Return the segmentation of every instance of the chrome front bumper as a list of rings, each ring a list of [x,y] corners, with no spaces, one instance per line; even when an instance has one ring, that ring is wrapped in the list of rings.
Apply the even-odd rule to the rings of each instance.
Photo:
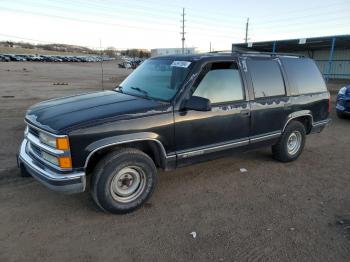
[[[70,194],[71,193],[77,193],[85,191],[86,183],[86,179],[85,172],[78,172],[74,171],[70,172],[64,172],[54,171],[30,156],[27,152],[27,145],[28,141],[25,137],[20,147],[18,159],[18,163],[21,168],[25,168],[25,170],[29,173],[36,179],[43,184],[49,188],[53,190],[59,191]]]

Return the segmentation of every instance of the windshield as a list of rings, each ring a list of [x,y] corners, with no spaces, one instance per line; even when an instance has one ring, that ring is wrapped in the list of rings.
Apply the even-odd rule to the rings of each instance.
[[[149,59],[143,63],[121,83],[119,87],[123,93],[160,100],[168,101],[172,99],[180,88],[189,72],[192,67],[192,63],[187,61],[176,61],[172,59]]]

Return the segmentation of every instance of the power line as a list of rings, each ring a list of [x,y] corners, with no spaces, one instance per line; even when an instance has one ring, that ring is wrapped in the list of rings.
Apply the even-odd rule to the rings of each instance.
[[[18,12],[26,14],[31,14],[48,17],[50,18],[54,18],[72,21],[87,23],[98,24],[102,24],[112,26],[116,26],[128,28],[133,29],[149,29],[157,31],[171,32],[175,32],[177,31],[166,30],[168,29],[153,28],[149,28],[141,26],[126,25],[126,24],[115,23],[100,21],[85,19],[74,18],[70,18],[62,16],[54,15],[50,15],[38,12],[29,11],[25,10],[8,8],[1,7],[2,10],[6,10],[14,12]]]
[[[101,4],[96,4],[95,2],[87,1],[80,2],[76,0],[74,1],[65,2],[67,0],[61,0],[59,1],[55,1],[54,3],[64,2],[69,4],[70,5],[74,5],[79,8],[80,13],[84,7],[90,7],[95,10],[97,9],[110,11],[113,10],[119,11],[124,9],[128,9],[134,12],[138,10],[144,12],[142,13],[150,14],[153,18],[158,16],[169,17],[169,13],[176,13],[170,9],[155,9],[153,6],[150,10],[149,6],[142,6],[133,4],[133,5],[128,7],[124,5],[117,4],[118,9],[114,8],[114,5],[108,5],[108,6]],[[220,20],[214,19],[210,19],[211,22],[215,22],[230,21],[230,23],[236,19],[241,21],[242,19],[235,16],[233,17],[226,12],[226,16],[220,17]],[[209,12],[201,12],[202,16],[197,15],[193,14],[194,19],[191,20],[197,21],[196,17],[203,17],[207,22],[209,15],[213,15],[213,12],[207,13]],[[343,2],[338,2],[326,5],[326,7],[329,6],[338,5]],[[312,7],[312,11],[325,6],[318,6]],[[298,14],[303,13],[309,9],[304,9],[298,12]],[[284,19],[279,19],[280,21],[287,20],[285,14],[283,14]],[[196,14],[196,9],[192,9]],[[119,16],[123,17],[123,14],[119,14]],[[169,6],[169,4],[165,4],[165,6]],[[156,13],[151,10],[158,11]],[[274,19],[270,20],[268,20],[274,22]],[[143,3],[147,1],[142,0]],[[287,14],[291,13],[289,10]],[[256,17],[255,20],[260,18]],[[259,24],[265,23],[264,21]],[[173,3],[172,6],[176,6]],[[142,8],[136,8],[140,6]],[[273,15],[276,17],[276,14]],[[164,14],[166,11],[166,15]],[[117,2],[122,1],[120,0]]]
[[[114,13],[102,12],[98,10],[94,9],[94,11],[88,11],[88,13],[90,13],[99,18],[104,18],[108,17],[115,18],[115,14]],[[175,26],[176,25],[172,23],[168,23],[164,22],[164,19],[159,19],[153,16],[150,18],[144,19],[140,19],[139,16],[135,16],[138,20],[148,22],[155,22],[160,23],[163,25]],[[195,25],[197,26],[191,26],[191,28],[193,28],[207,31],[208,27],[213,27],[217,32],[217,30],[221,30],[222,32],[222,29],[214,25],[209,25],[205,27]],[[71,11],[75,13],[76,11],[73,10],[68,8],[63,8],[59,6],[55,5],[48,4],[42,5],[50,8],[51,11],[53,7],[55,9],[60,9],[66,11]],[[242,28],[238,28],[236,29],[238,30],[233,33],[237,33]],[[40,7],[42,6],[41,4],[39,5],[34,3],[31,5],[36,5]],[[122,17],[126,17],[125,16],[121,15],[118,15],[118,18]],[[100,14],[102,15],[97,15],[96,13]],[[226,28],[230,29],[229,28],[228,25]],[[223,30],[227,32],[229,30]]]
[[[322,25],[330,25],[334,26],[335,24],[333,23],[341,24],[339,25],[344,25],[344,21],[343,23],[342,20],[338,19],[335,19],[331,20],[326,20],[307,22],[309,23],[301,22],[291,23],[283,24],[279,24],[272,26],[259,27],[253,26],[253,29],[258,30],[275,30],[279,28],[283,28],[284,32],[285,31],[302,27],[303,28],[308,28],[319,27]],[[350,26],[350,24],[345,24],[345,26]],[[346,18],[345,15],[344,18]]]
[[[44,14],[44,13],[28,11],[16,9],[6,8],[2,8],[2,10],[7,10],[15,12],[20,12],[26,14],[31,14],[48,17],[51,18],[61,19],[71,21],[86,23],[97,24],[101,24],[111,26],[115,26],[121,28],[139,29],[143,29],[157,31],[163,31],[168,33],[171,32],[177,32],[172,30],[166,29],[154,28],[150,28],[139,26],[135,26],[116,23],[107,22],[95,20],[83,19],[65,17],[61,16]],[[228,38],[232,39],[232,36],[230,36],[222,34],[223,35],[212,33],[207,31],[206,35],[202,33],[196,33],[195,31],[191,33],[195,34],[193,35],[210,36],[216,36],[224,38]]]
[[[115,18],[115,11],[119,11],[118,17],[125,17],[129,18],[131,17],[135,17],[139,20],[150,21],[150,20],[154,21],[159,22],[163,25],[166,24],[173,26],[175,24],[165,23],[164,24],[164,20],[171,21],[175,19],[169,20],[169,15],[164,13],[169,11],[163,9],[159,9],[160,11],[156,13],[147,11],[144,9],[138,9],[134,7],[127,7],[119,5],[118,7],[121,7],[121,9],[116,9],[112,7],[112,6],[108,8],[104,6],[94,4],[94,5],[83,3],[81,5],[77,5],[73,2],[69,2],[69,5],[74,5],[80,7],[79,12],[82,13],[81,6],[85,7],[89,7],[94,10],[93,12],[89,10],[85,11],[88,13],[92,13],[94,16],[101,17],[96,15],[96,12],[102,14],[104,19],[107,15],[110,17]],[[146,14],[150,14],[150,16],[147,16],[147,19],[140,19],[140,16],[129,13],[126,17],[121,11],[123,8],[130,9],[133,11],[138,10]],[[220,20],[210,19],[211,24],[207,24],[206,26],[218,28],[214,23],[226,25],[232,23],[232,20],[230,19],[221,18]],[[70,11],[74,14],[76,13],[76,10],[73,10],[66,7],[57,6],[57,5],[51,3],[49,4],[37,4],[38,7],[44,6],[57,8]],[[208,17],[201,18],[194,18],[190,20],[197,22],[196,24],[203,24],[203,21],[208,22]],[[59,3],[57,0],[53,3]],[[196,26],[197,28],[201,28],[201,26]],[[153,10],[148,8],[147,10]],[[61,0],[59,1],[65,1]]]
[[[204,9],[197,6],[194,8],[187,6],[186,8],[187,12],[191,11],[194,16],[202,17],[206,19],[212,15],[222,14],[221,19],[230,19],[230,21],[236,20],[241,22],[245,17],[238,17],[236,14],[233,18],[231,10],[227,11],[221,11],[225,9],[216,10],[213,13],[213,10],[208,11],[208,9]],[[298,14],[316,10],[319,9],[323,9],[327,7],[340,5],[344,3],[349,3],[349,0],[345,0],[341,1],[327,1],[326,5],[321,4],[318,2],[308,8],[302,7],[304,8],[288,9],[287,14],[294,13],[298,13]],[[162,6],[167,6],[170,8],[162,9],[157,9],[161,12],[165,12],[170,13],[168,12],[176,13],[171,11],[174,7],[181,8],[181,6],[170,2],[166,2],[162,1]],[[150,0],[134,0],[132,9],[134,9],[134,6],[150,9],[150,5],[135,5],[134,2],[151,3],[155,4],[155,5],[159,6],[159,2]],[[271,13],[265,13],[265,15],[254,17],[259,20],[260,18],[265,19],[266,17],[270,17]],[[286,14],[283,13],[274,13],[273,16],[276,17],[286,17]],[[81,4],[84,6],[86,5],[86,2],[92,3],[96,5],[101,3],[99,0],[98,4],[94,1],[83,1]],[[130,0],[117,0],[118,6],[120,6],[119,2],[123,2],[130,3]],[[104,2],[117,3],[114,1],[110,1],[102,0]],[[106,7],[109,9],[113,6],[109,5]],[[196,15],[196,13],[200,13],[200,16]],[[155,10],[154,6],[151,8]],[[76,2],[78,0],[73,0]],[[60,1],[66,1],[62,0]],[[71,3],[71,1],[68,2]]]
[[[192,26],[192,28],[199,29],[205,29],[202,31],[208,31],[207,29],[211,27],[213,27],[215,31],[220,30],[230,33],[236,34],[240,29],[241,31],[241,27],[235,27],[230,26],[226,26],[232,22],[226,23],[225,23],[223,18],[221,16],[220,20],[210,19],[211,24],[206,24],[205,27],[200,26],[196,25],[199,23],[193,23],[197,26]],[[158,12],[156,16],[153,12],[149,13],[148,11],[148,14],[152,14],[152,17],[147,19],[142,19],[145,21],[150,21],[151,18],[151,20],[159,23],[159,22],[163,25],[168,24],[166,25],[174,26],[174,24],[166,23],[164,23],[164,18],[163,20],[155,18],[159,15],[163,15],[164,14]],[[259,24],[255,26],[253,24],[253,27],[261,28],[265,28],[264,24],[271,23],[275,21],[270,19],[268,22],[259,22]],[[92,7],[92,5],[89,6],[95,10],[101,7],[101,5],[96,5],[95,3]],[[85,3],[85,1],[83,5],[79,5],[79,8],[88,6],[89,5]],[[277,21],[290,21],[290,19],[278,19],[280,20],[276,20]],[[238,30],[234,32],[233,32],[229,29],[231,28],[235,28]],[[223,23],[226,25],[218,27],[216,24],[221,24]],[[202,20],[200,19],[199,19],[194,18],[190,20],[197,21]],[[99,12],[103,15],[103,18],[105,18],[107,13],[103,13]],[[314,19],[315,17],[316,16],[309,17],[308,15],[307,19]],[[109,6],[108,10],[114,9],[113,8],[113,6]],[[126,7],[133,10],[135,10],[135,7]],[[339,12],[335,13],[332,14],[339,16]],[[117,16],[119,17],[123,17],[123,13]],[[69,2],[69,4],[73,4],[74,5],[76,3]],[[117,6],[123,8],[123,6],[119,5]],[[327,15],[333,15],[328,12]],[[138,15],[136,19],[140,20]],[[115,15],[109,15],[109,16],[113,16],[114,19]],[[336,4],[340,4],[338,3],[333,3],[333,5]],[[208,17],[206,17],[206,22],[208,19]],[[171,31],[169,30],[162,30],[165,31]],[[67,10],[67,7],[63,9]],[[200,22],[201,25],[204,22]],[[142,11],[145,12],[144,8]],[[221,29],[223,27],[226,29]],[[283,25],[278,25],[281,26],[285,26]],[[63,1],[65,0],[61,0],[59,1]],[[101,10],[103,9],[98,9]],[[102,16],[97,16],[100,17]],[[126,26],[128,25],[123,25]]]
[[[313,20],[320,17],[324,21],[325,16],[327,16],[327,23],[329,18],[329,17],[333,15],[339,18],[339,14],[345,11],[347,16],[344,18],[349,17],[349,15],[350,9],[342,9],[342,10],[335,12],[332,10],[333,12],[328,11],[326,12],[319,13],[316,15],[299,16],[295,16],[291,18],[277,19],[264,20],[263,22],[259,22],[259,25],[257,26],[263,26],[266,24],[274,24],[275,27],[277,25],[274,23],[279,23],[286,21],[290,21],[291,19],[296,20],[302,19],[305,20]]]
[[[285,10],[288,12],[284,13],[280,12],[281,13],[273,14],[273,17],[286,17],[286,13],[288,16],[289,14],[298,13],[298,14],[307,13],[311,16],[313,15],[312,12],[319,9],[322,9],[338,5],[341,5],[345,3],[349,3],[349,1],[347,0],[342,0],[344,1],[329,2],[328,0],[326,5],[323,5],[318,2],[316,3],[318,4],[313,5],[308,8],[305,8],[305,5],[303,8],[289,9]],[[256,19],[265,19],[271,15],[266,13],[266,15],[258,16],[254,18]],[[311,14],[310,12],[311,10]]]
[[[158,26],[155,28],[140,25],[133,25],[108,21],[95,20],[90,15],[88,19],[83,18],[69,17],[65,16],[66,12],[61,15],[50,14],[45,11],[29,11],[21,9],[1,7],[1,10],[9,10],[13,12],[19,12],[27,14],[31,14],[53,18],[84,23],[101,24],[120,28],[143,29],[155,31],[172,32],[177,32],[176,28],[172,30],[168,28],[159,28],[159,25],[167,25],[176,26],[175,24],[164,22],[169,20],[169,14],[159,13],[161,12],[154,13],[152,8],[146,10],[135,7],[126,7],[122,5],[117,6],[123,9],[140,10],[140,12],[151,15],[142,20],[147,22],[153,20]],[[336,18],[319,21],[314,19],[326,13],[324,12],[314,16],[297,16],[311,21],[307,23],[298,21],[290,24],[290,19],[287,19],[284,15],[284,19],[274,19],[266,20],[256,25],[252,24],[247,21],[246,28],[246,33],[245,41],[248,41],[249,34],[258,32],[271,31],[280,32],[279,28],[283,28],[283,33],[301,26],[311,28],[324,24],[335,26],[335,23],[339,23],[341,18],[346,18],[349,16],[339,16],[339,12],[335,13],[333,9],[331,12],[327,12],[327,17],[336,16]],[[211,24],[205,24],[204,27],[202,22],[195,22],[202,20],[201,17],[205,17],[205,21],[208,22],[208,17],[191,14],[191,20],[194,21],[193,25],[186,20],[186,27],[187,31],[192,28],[191,35],[210,36],[217,36],[223,38],[231,39],[238,36],[244,26],[231,27],[230,23],[234,20],[230,20],[230,16],[222,17],[214,19],[209,19]],[[89,1],[79,2],[82,4],[76,4],[80,1],[68,1],[70,6],[75,6],[80,8],[87,7],[91,7],[95,12],[89,10],[88,13],[92,13],[98,19],[111,17],[115,18],[115,14],[110,12],[117,9],[112,6],[106,6]],[[69,11],[76,12],[68,7],[56,6],[58,5],[46,4],[47,6]],[[185,38],[185,14],[183,9],[182,38]],[[314,10],[331,6],[339,5],[341,2],[329,4],[325,6],[315,6]],[[140,17],[133,13],[127,18],[137,17],[138,21]],[[66,0],[58,0],[52,3],[59,3]],[[277,21],[281,21],[274,25],[269,25]],[[122,13],[117,17],[125,17]],[[224,24],[224,26],[217,26],[217,24]],[[183,41],[183,49],[185,45],[185,39]],[[345,27],[344,23],[338,25]],[[97,10],[100,15],[95,15]],[[161,11],[166,9],[157,9]],[[227,23],[223,21],[232,21]],[[166,19],[161,18],[163,15]],[[233,31],[232,28],[238,29]],[[222,34],[218,34],[221,30]],[[146,11],[151,9],[151,12]],[[201,13],[206,15],[206,12]],[[211,11],[210,15],[214,14]],[[197,32],[202,31],[206,33]],[[343,12],[348,10],[342,10]],[[174,13],[172,10],[170,13]]]

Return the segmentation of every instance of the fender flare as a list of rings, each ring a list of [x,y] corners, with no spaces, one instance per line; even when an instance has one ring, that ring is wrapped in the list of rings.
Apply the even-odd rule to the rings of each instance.
[[[284,132],[286,127],[291,120],[301,117],[306,117],[310,118],[311,122],[311,128],[314,125],[313,118],[312,114],[310,110],[301,110],[292,113],[288,115],[287,120],[286,120],[282,130],[282,134]]]
[[[173,156],[168,156],[164,147],[157,134],[152,132],[141,132],[139,133],[135,133],[123,135],[109,137],[98,140],[88,145],[85,150],[88,154],[85,160],[84,168],[86,169],[91,158],[94,154],[103,149],[117,145],[135,142],[146,141],[152,141],[156,143],[160,152],[162,160],[163,161]]]

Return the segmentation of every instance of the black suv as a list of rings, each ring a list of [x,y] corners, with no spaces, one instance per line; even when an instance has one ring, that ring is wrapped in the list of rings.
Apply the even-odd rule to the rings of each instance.
[[[323,78],[313,60],[298,56],[277,54],[229,52],[186,56],[167,56],[148,59],[112,91],[95,92],[42,102],[28,109],[25,119],[27,125],[24,139],[21,145],[18,160],[23,176],[32,176],[50,188],[69,193],[84,192],[88,180],[93,199],[102,210],[114,213],[126,213],[139,207],[149,198],[155,187],[157,179],[157,167],[166,170],[227,154],[235,150],[271,146],[274,159],[285,162],[297,159],[303,150],[306,135],[321,131],[329,123],[330,97]]]

